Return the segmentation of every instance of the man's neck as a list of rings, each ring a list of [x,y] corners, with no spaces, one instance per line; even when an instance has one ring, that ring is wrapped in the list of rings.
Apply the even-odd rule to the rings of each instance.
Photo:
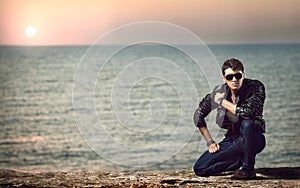
[[[235,97],[237,94],[239,90],[231,90],[232,97],[233,95]]]
[[[239,90],[231,90],[231,99],[232,103],[234,103],[235,105],[236,101],[236,97]]]

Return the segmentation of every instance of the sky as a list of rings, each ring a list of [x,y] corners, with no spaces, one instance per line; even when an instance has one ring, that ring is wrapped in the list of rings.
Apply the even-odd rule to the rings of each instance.
[[[199,37],[207,44],[232,44],[265,43],[300,43],[300,0],[0,0],[0,45],[87,45],[91,44],[100,37],[121,26],[137,22],[148,21],[156,21],[172,23],[185,28],[196,34]],[[30,37],[26,35],[25,30],[28,25],[33,26],[37,33],[29,33]]]

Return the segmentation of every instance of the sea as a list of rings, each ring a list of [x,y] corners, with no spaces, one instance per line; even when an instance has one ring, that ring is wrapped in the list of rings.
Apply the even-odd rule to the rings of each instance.
[[[300,44],[266,44],[210,45],[205,48],[205,52],[197,52],[198,48],[194,46],[144,45],[136,45],[126,47],[108,46],[0,46],[0,168],[41,171],[106,170],[128,171],[135,170],[158,170],[191,169],[198,158],[206,149],[206,145],[193,121],[193,114],[202,98],[222,82],[221,66],[226,59],[236,58],[244,62],[246,78],[257,79],[264,83],[266,90],[266,99],[264,109],[264,117],[267,127],[265,135],[267,142],[265,149],[256,156],[256,168],[271,167],[300,167],[300,99]],[[214,138],[218,142],[222,140],[226,131],[216,126],[213,111],[207,118],[208,126]]]

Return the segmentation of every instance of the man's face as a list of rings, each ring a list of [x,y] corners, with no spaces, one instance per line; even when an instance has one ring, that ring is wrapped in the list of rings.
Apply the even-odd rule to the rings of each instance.
[[[228,87],[232,90],[234,91],[238,91],[241,88],[245,75],[241,70],[235,70],[235,71],[230,68],[229,68],[225,70],[225,75],[223,77],[224,82],[227,83]]]

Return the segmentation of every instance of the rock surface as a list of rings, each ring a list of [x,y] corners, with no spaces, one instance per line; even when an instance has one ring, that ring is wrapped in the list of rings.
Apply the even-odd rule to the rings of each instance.
[[[231,175],[229,173],[218,176],[212,176],[207,178],[203,177],[198,177],[194,175],[193,171],[189,170],[157,171],[127,172],[97,171],[85,171],[65,172],[61,171],[53,172],[28,172],[5,169],[0,169],[0,187],[130,187],[134,188],[159,187],[261,187],[265,188],[284,187],[295,187],[300,188],[300,167],[296,167],[294,168],[266,168],[256,169],[257,177],[255,180],[239,181],[230,179]]]

